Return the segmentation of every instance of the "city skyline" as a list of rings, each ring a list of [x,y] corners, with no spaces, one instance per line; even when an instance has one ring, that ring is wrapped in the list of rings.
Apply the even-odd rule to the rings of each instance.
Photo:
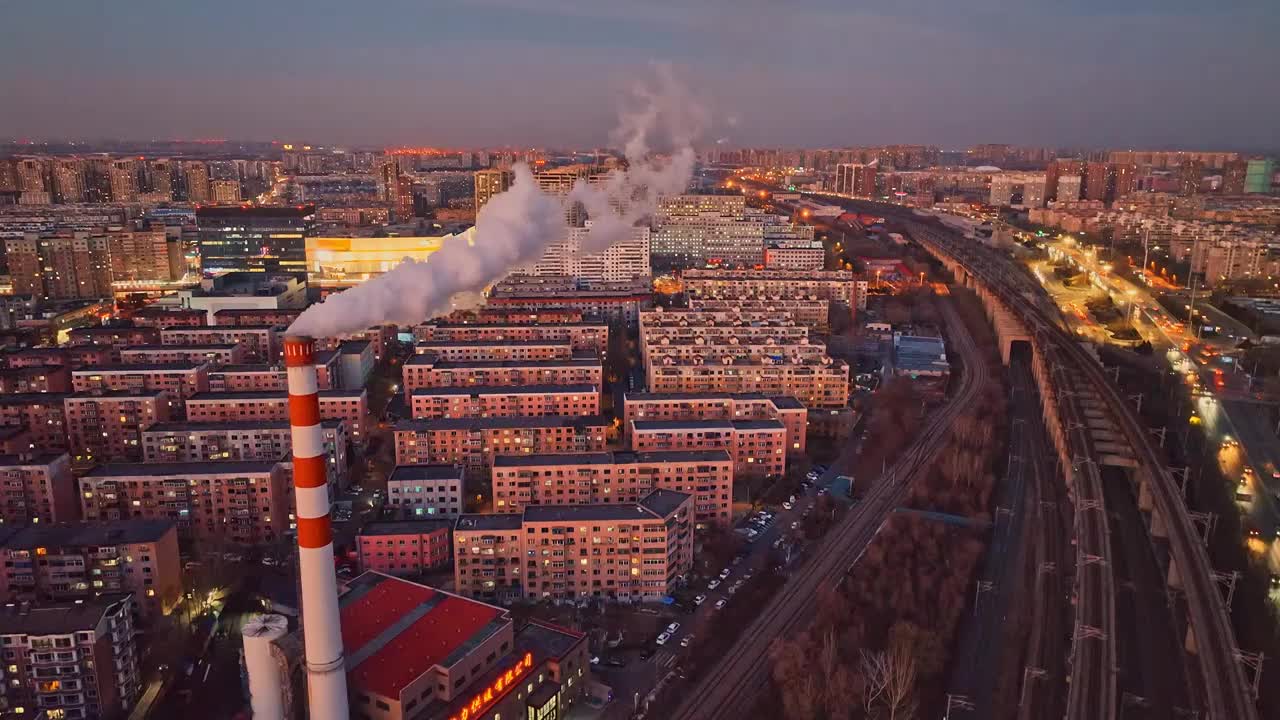
[[[484,0],[428,8],[402,4],[373,11],[339,4],[198,8],[151,3],[126,17],[91,8],[66,9],[48,6],[13,7],[9,27],[23,29],[0,46],[0,59],[14,67],[40,56],[40,68],[0,79],[9,110],[0,120],[0,138],[18,140],[123,138],[128,140],[215,137],[370,145],[606,145],[618,104],[652,62],[669,62],[712,111],[713,121],[701,141],[705,144],[815,146],[920,142],[952,147],[991,141],[1060,147],[1172,147],[1265,150],[1276,143],[1267,120],[1280,110],[1280,98],[1265,93],[1268,68],[1256,61],[1280,22],[1280,12],[1262,3],[1244,2],[1210,12],[1188,3],[1150,3],[1118,10],[1090,2],[1065,9],[1039,4],[1011,9],[981,3],[960,8],[933,2],[900,3],[893,11],[870,13],[816,0],[787,9],[716,2],[685,9],[665,1],[605,9],[577,1]]]

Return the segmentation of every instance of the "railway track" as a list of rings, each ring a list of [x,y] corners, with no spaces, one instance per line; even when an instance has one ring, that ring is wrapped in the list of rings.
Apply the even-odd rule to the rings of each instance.
[[[964,369],[958,391],[932,416],[924,430],[837,527],[830,530],[819,548],[784,586],[715,667],[702,677],[672,717],[688,720],[713,720],[748,717],[759,695],[771,683],[768,650],[774,640],[798,628],[812,617],[812,610],[819,588],[844,576],[860,556],[891,512],[902,502],[916,474],[933,460],[952,423],[975,403],[991,375],[985,360],[953,308],[944,302],[943,311],[952,344],[964,359]]]

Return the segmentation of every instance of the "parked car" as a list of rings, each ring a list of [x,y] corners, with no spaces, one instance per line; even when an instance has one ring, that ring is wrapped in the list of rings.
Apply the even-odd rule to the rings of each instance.
[[[720,610],[724,608],[727,603],[727,599],[723,598],[715,603],[714,607],[716,610]]]
[[[679,622],[672,622],[666,629],[667,634],[673,635],[679,630],[680,626]]]
[[[659,635],[655,641],[657,645],[661,646],[666,644],[666,642],[670,640],[670,635],[665,632]]]
[[[724,579],[728,578],[732,571],[728,568],[724,568],[719,575],[719,578],[723,580]]]
[[[694,638],[693,633],[684,637],[680,642],[680,646],[683,648],[688,648],[691,644]]]
[[[713,590],[717,588],[721,584],[721,580],[717,578],[711,580],[708,584],[708,589]]]
[[[783,503],[783,507],[784,509],[789,511],[793,509],[793,504],[789,501]]]
[[[699,606],[705,602],[707,596],[704,594],[700,594],[695,597],[694,602],[694,606]]]

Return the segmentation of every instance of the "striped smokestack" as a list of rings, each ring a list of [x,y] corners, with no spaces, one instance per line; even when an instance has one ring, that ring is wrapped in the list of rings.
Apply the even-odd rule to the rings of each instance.
[[[313,720],[348,720],[349,713],[331,526],[325,455],[318,398],[318,386],[314,360],[314,340],[308,337],[287,336],[284,349],[288,386],[301,588],[301,606],[307,674],[309,717]]]

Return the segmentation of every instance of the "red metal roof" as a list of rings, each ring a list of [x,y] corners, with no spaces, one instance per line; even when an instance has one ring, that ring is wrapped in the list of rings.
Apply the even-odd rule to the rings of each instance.
[[[349,659],[358,655],[365,646],[377,640],[381,646],[347,671],[351,682],[369,692],[391,698],[398,698],[405,687],[442,661],[504,612],[498,608],[389,576],[383,576],[360,597],[341,608],[342,633],[345,653]],[[423,615],[398,631],[393,627],[407,615],[429,602],[434,603]],[[386,632],[395,632],[392,637],[384,637]]]

